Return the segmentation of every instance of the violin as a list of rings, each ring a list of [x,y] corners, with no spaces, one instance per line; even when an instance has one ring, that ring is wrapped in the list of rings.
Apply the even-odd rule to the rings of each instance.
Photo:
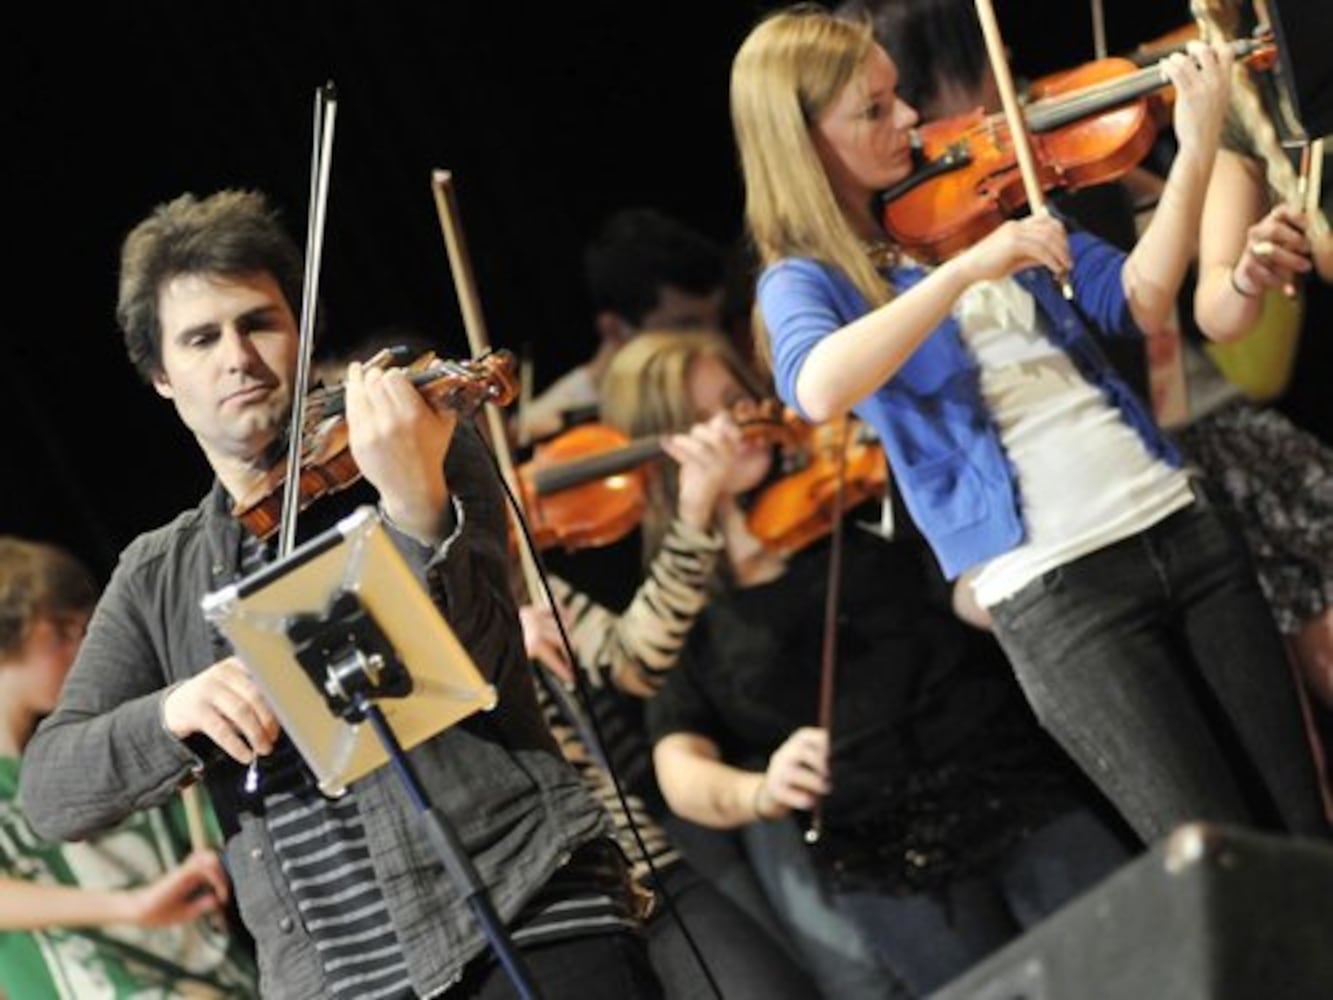
[[[299,510],[305,510],[318,499],[347,488],[359,480],[362,474],[351,454],[345,411],[345,393],[342,385],[312,390],[305,399],[299,486]],[[517,362],[509,351],[494,351],[475,360],[441,360],[428,351],[407,367],[410,380],[430,406],[471,417],[486,401],[507,406],[518,394]],[[232,514],[256,537],[267,539],[279,529],[287,468],[280,463],[269,470],[261,483],[233,505]],[[382,368],[392,361],[395,352],[386,349],[368,361],[366,366]]]
[[[778,477],[759,490],[747,514],[747,528],[769,549],[786,555],[798,551],[831,532],[840,510],[846,511],[870,499],[884,497],[888,479],[887,457],[877,438],[861,422],[834,421],[816,425],[802,423],[803,436],[796,446],[784,451]],[[840,501],[837,496],[840,481],[843,494]]]
[[[664,455],[660,435],[632,440],[612,428],[592,423],[574,428],[538,448],[531,460],[517,469],[534,540],[540,549],[558,544],[569,550],[608,545],[626,536],[640,521],[648,499],[643,465]],[[746,438],[779,445],[778,468],[773,479],[758,490],[747,515],[747,527],[771,550],[790,554],[830,532],[839,471],[837,425],[808,425],[773,399],[757,403],[745,400],[731,411]],[[883,492],[887,482],[887,461],[876,441],[859,431],[845,443],[844,504],[849,507]]]
[[[632,440],[618,431],[600,424],[579,425],[536,448],[532,459],[518,468],[518,478],[531,533],[539,549],[559,545],[569,550],[603,546],[622,539],[639,523],[647,502],[647,489],[642,466],[664,455],[660,434]],[[799,431],[778,400],[743,400],[731,407],[731,414],[745,439],[790,445]]]
[[[1154,38],[1139,44],[1132,51],[1125,53],[1125,57],[1140,67],[1145,67],[1176,51],[1183,51],[1189,42],[1199,40],[1201,35],[1198,23],[1193,20]]]
[[[1030,200],[1016,162],[1014,143],[1004,116],[977,110],[917,128],[912,149],[920,165],[914,174],[880,195],[882,225],[893,241],[915,259],[935,264],[965,250],[1013,215]],[[1040,190],[1074,190],[1119,179],[1145,157],[1166,117],[1166,106],[1154,96],[1168,84],[1159,61],[1140,69],[1131,59],[1112,57],[1048,77],[1024,110]],[[1274,62],[1277,50],[1267,35],[1230,42],[1236,58],[1261,68]]]
[[[539,551],[558,545],[569,551],[610,545],[627,535],[639,522],[647,503],[646,484],[641,466],[663,453],[656,437],[633,442],[627,436],[605,424],[581,424],[538,446],[529,460],[518,467],[517,474],[528,526]]]

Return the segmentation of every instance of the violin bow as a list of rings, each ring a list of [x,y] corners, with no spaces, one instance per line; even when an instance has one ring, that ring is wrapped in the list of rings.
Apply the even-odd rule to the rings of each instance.
[[[446,170],[435,170],[432,174],[431,184],[470,350],[476,359],[490,351],[490,341],[482,312],[473,269],[463,233],[452,174]],[[493,403],[487,403],[484,408],[488,434],[505,484],[514,497],[521,497],[514,461],[500,408]],[[544,606],[549,607],[535,558],[526,546],[518,545],[519,559],[529,600],[541,602]]]
[[[1108,54],[1106,35],[1106,26],[1103,0],[1091,0],[1091,9],[1094,45],[1094,56],[1098,61],[1107,58]]]
[[[450,262],[454,285],[471,351],[476,358],[486,354],[490,346],[470,258],[464,236],[451,171],[435,170],[432,174],[431,186]],[[500,472],[515,506],[511,513],[521,534],[517,550],[527,599],[547,610],[553,610],[553,602],[532,548],[526,541],[529,537],[517,507],[522,495],[500,407],[488,402],[485,407],[488,432]],[[572,676],[568,686],[557,683],[544,669],[537,670],[541,682],[577,733],[591,758],[611,776],[619,791],[619,782],[611,769],[594,726],[569,695],[568,688],[578,689],[579,668],[558,613],[557,623],[570,656]]]
[[[317,89],[315,97],[309,208],[307,220],[307,239],[299,335],[298,360],[290,425],[278,548],[278,559],[287,556],[293,549],[300,494],[302,446],[307,386],[309,382],[321,263],[337,102],[335,90],[331,82]]]
[[[201,793],[198,783],[192,783],[181,788],[180,793],[183,802],[190,846],[192,851],[208,850],[211,846],[206,830]]]
[[[307,233],[297,364],[288,437],[288,448],[279,531],[277,558],[285,558],[294,549],[297,517],[300,509],[300,490],[306,396],[309,383],[329,182],[337,101],[335,87],[329,82],[317,89],[315,95],[309,206],[307,218]],[[248,790],[257,789],[259,784],[258,757],[248,765],[243,786]]]
[[[1033,214],[1050,214],[1039,179],[1025,120],[1019,105],[1002,38],[991,0],[975,0],[976,8],[1003,108],[1028,203]],[[1061,274],[1056,276],[1066,300],[1073,300],[1073,290],[1067,274]]]
[[[1298,189],[1301,201],[1300,207],[1305,214],[1307,227],[1317,235],[1321,235],[1328,229],[1328,221],[1324,216],[1320,206],[1323,181],[1323,171],[1325,151],[1325,139],[1321,137],[1307,143],[1304,152]]]
[[[535,365],[533,359],[530,344],[526,344],[520,356],[520,390],[516,408],[517,441],[521,448],[530,445],[532,436],[528,426],[530,409],[534,396]]]
[[[841,590],[846,457],[850,424],[850,417],[845,415],[840,419],[835,445],[837,452],[837,477],[831,513],[832,522],[829,564],[825,597],[824,620],[821,650],[818,725],[828,736],[830,765],[832,760],[838,615]],[[804,835],[805,842],[810,845],[817,844],[823,835],[823,796],[817,798],[811,816],[811,822]]]

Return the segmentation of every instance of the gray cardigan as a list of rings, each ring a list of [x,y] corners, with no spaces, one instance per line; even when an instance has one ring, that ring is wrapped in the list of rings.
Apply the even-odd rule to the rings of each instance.
[[[226,493],[218,484],[203,502],[164,527],[141,536],[126,549],[100,603],[55,712],[41,724],[25,754],[20,797],[34,828],[45,837],[75,840],[112,824],[133,810],[163,802],[195,771],[201,760],[160,724],[160,701],[167,686],[190,677],[231,652],[198,610],[201,596],[238,577],[239,527],[228,515]],[[474,429],[461,423],[446,463],[447,479],[463,522],[451,541],[433,555],[411,542],[437,603],[501,699],[496,710],[474,716],[414,748],[409,756],[434,803],[450,819],[507,922],[577,846],[607,831],[608,821],[561,757],[537,709],[506,575],[504,508],[494,472]],[[373,860],[418,995],[432,995],[459,978],[464,964],[486,946],[479,929],[412,812],[391,769],[385,766],[353,785]],[[227,832],[225,857],[243,919],[256,940],[263,993],[286,998],[327,996],[319,961],[270,845],[263,819],[245,810],[236,794],[242,771],[225,758],[207,767],[206,780]]]

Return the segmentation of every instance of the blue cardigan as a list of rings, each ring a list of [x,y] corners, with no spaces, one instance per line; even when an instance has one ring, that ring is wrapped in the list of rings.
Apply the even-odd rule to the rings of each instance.
[[[964,344],[956,321],[951,316],[928,337],[893,377],[853,409],[880,434],[905,503],[949,578],[1016,547],[1025,538],[1017,479],[982,396],[977,365]],[[868,312],[869,306],[842,271],[812,258],[788,258],[767,268],[758,282],[758,302],[772,342],[774,372],[779,396],[801,413],[795,392],[796,379],[808,354],[818,341]],[[1179,455],[1157,426],[1146,406],[1110,367],[1078,311],[1065,301],[1048,271],[1032,267],[1014,277],[1032,295],[1047,321],[1050,337],[1142,437],[1151,454],[1178,467]],[[1102,332],[1139,336],[1120,282],[1125,254],[1084,232],[1071,232],[1070,247],[1074,262],[1071,279],[1080,310]],[[900,293],[925,277],[920,267],[895,267],[887,277]]]

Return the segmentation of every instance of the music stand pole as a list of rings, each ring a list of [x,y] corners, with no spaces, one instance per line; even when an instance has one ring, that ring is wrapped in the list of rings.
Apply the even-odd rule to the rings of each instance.
[[[448,820],[432,805],[410,762],[378,706],[362,691],[354,695],[356,711],[370,721],[430,839],[451,877],[461,889],[483,932],[522,1000],[540,1000],[540,996],[528,970],[515,949],[507,929],[500,920],[483,882]]]

